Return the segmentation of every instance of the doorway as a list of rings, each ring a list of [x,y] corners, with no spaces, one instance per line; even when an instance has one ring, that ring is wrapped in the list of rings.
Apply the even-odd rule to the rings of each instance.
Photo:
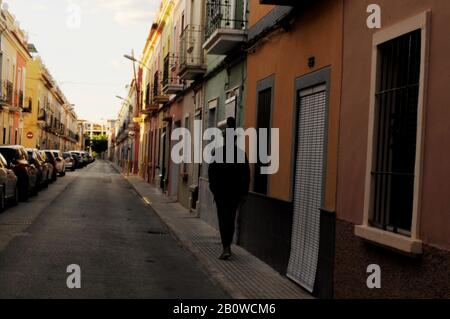
[[[329,70],[325,69],[298,79],[296,93],[296,110],[297,116],[295,124],[296,134],[294,167],[295,173],[293,179],[293,224],[292,231],[291,252],[287,276],[310,292],[314,291],[319,256],[321,211],[324,205],[325,191],[326,161],[328,106],[328,81],[326,80]]]

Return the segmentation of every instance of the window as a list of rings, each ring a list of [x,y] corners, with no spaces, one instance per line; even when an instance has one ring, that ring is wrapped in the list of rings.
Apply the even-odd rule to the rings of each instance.
[[[270,138],[272,100],[274,81],[274,77],[270,77],[258,83],[257,94],[257,103],[256,126],[258,137],[258,155],[260,152],[260,129],[268,129],[267,144],[268,142],[267,149],[270,154]],[[269,181],[268,175],[261,174],[261,168],[268,165],[260,162],[258,156],[258,161],[254,167],[254,177],[253,192],[261,194],[268,195]]]
[[[216,106],[212,107],[214,108],[209,108],[208,113],[208,128],[212,128],[216,127]]]
[[[420,29],[379,45],[379,59],[380,67],[377,77],[378,86],[376,93],[375,125],[374,168],[372,172],[373,188],[373,196],[372,213],[370,217],[370,225],[397,233],[405,232],[409,235],[411,228],[413,204],[416,151],[417,119],[420,72],[421,34]]]
[[[423,130],[424,88],[427,56],[427,26],[429,13],[427,12],[406,20],[398,24],[375,33],[373,42],[372,79],[369,132],[364,214],[364,225],[355,227],[356,235],[379,244],[409,253],[422,253],[422,242],[418,239],[419,227],[419,210],[421,179],[422,139]]]

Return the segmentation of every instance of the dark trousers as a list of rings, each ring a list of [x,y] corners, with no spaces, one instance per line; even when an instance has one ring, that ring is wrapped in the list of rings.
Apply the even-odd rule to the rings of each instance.
[[[236,220],[237,210],[239,206],[239,200],[221,199],[216,199],[217,212],[218,212],[219,227],[221,236],[222,244],[224,248],[230,247],[233,241],[235,230],[235,224]]]

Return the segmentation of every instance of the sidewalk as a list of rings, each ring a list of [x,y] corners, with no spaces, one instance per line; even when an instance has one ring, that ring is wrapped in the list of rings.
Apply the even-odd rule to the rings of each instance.
[[[201,263],[214,282],[220,286],[233,298],[238,299],[308,299],[313,298],[295,284],[278,273],[266,264],[239,246],[233,246],[233,260],[224,262],[217,259],[221,252],[219,232],[200,219],[193,216],[182,205],[170,201],[155,188],[137,176],[124,176],[148,205],[152,207],[182,245],[192,253]],[[117,165],[111,164],[117,169]]]

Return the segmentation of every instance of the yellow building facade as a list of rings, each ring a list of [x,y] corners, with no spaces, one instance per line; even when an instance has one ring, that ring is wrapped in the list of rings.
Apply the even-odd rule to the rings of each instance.
[[[28,48],[27,38],[24,31],[20,29],[19,25],[12,14],[4,6],[0,10],[0,59],[0,104],[1,108],[0,113],[0,143],[5,144],[20,144],[23,137],[23,124],[22,113],[27,107],[27,103],[29,98],[26,94],[27,63],[31,58]]]
[[[51,75],[43,63],[40,57],[36,57],[28,63],[27,93],[30,97],[30,106],[23,116],[24,128],[24,135],[23,144],[25,147],[42,149],[52,149],[64,151],[73,150],[77,149],[77,144],[80,137],[77,131],[77,117],[71,105],[53,79]]]

